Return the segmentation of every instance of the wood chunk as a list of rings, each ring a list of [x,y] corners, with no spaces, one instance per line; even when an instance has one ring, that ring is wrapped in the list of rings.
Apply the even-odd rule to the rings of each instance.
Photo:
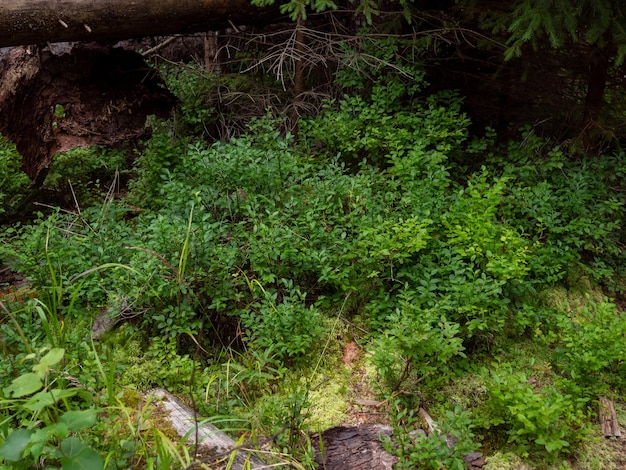
[[[481,453],[479,452],[473,452],[464,457],[464,460],[467,464],[468,469],[482,468],[486,463]]]
[[[316,449],[315,460],[319,467],[328,470],[391,470],[398,459],[385,451],[380,440],[381,435],[390,436],[393,432],[391,427],[377,424],[364,424],[357,427],[348,427],[340,426],[329,429],[318,435],[312,436],[312,443]],[[320,446],[320,437],[323,441]]]
[[[601,428],[605,438],[621,438],[621,432],[614,407],[613,402],[600,396],[599,403],[599,413]]]
[[[424,408],[420,407],[418,411],[418,415],[422,418],[423,422],[426,427],[426,431],[429,435],[430,434],[437,431],[438,427],[434,420],[432,418],[427,412]]]
[[[38,0],[1,0],[0,5],[0,45],[7,46],[67,41],[104,41],[178,33],[216,30],[225,27],[229,24],[257,24],[277,18],[278,7],[255,7],[247,0],[158,0],[66,0],[60,1]]]

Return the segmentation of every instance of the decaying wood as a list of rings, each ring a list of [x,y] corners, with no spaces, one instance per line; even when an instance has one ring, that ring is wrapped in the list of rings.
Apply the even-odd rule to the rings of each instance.
[[[603,434],[606,438],[621,438],[621,431],[614,407],[614,405],[612,401],[602,397],[599,400],[599,414],[601,427]]]
[[[218,71],[220,67],[219,62],[219,49],[218,32],[206,32],[204,40],[204,60],[205,70],[209,73],[214,73]]]
[[[311,436],[311,443],[315,450],[315,461],[319,469],[330,470],[392,470],[398,459],[384,449],[381,440],[382,436],[393,437],[393,428],[387,425],[375,424],[362,424],[354,427],[338,426]],[[221,468],[219,462],[226,462],[233,452],[237,452],[234,461],[233,469],[254,468],[252,469],[268,468],[261,460],[246,449],[239,448],[234,440],[214,426],[209,423],[198,423],[192,410],[164,389],[158,388],[149,393],[154,396],[162,399],[161,405],[167,416],[166,417],[178,434],[190,443],[198,442],[203,448],[208,449],[215,460],[212,464],[212,468]],[[480,453],[474,452],[465,457],[468,469],[480,469],[485,463]],[[438,432],[437,425],[422,407],[418,413],[425,421],[429,432]],[[419,437],[426,434],[420,429],[412,433],[416,446],[419,446]],[[448,445],[453,446],[455,441],[448,441]]]
[[[322,445],[320,445],[320,436],[316,434],[311,437],[311,443],[316,449],[315,461],[321,469],[330,470],[391,470],[397,459],[383,449],[380,439],[381,434],[390,436],[393,432],[391,427],[377,424],[366,424],[355,427],[335,427],[321,433]],[[197,423],[192,410],[164,389],[159,388],[151,391],[151,395],[162,399],[161,406],[167,414],[166,418],[179,435],[186,438],[189,443],[196,443],[196,425],[199,445],[210,450],[217,460],[227,461],[233,451],[237,450],[233,469],[242,469],[249,462],[251,468],[268,468],[259,458],[243,449],[238,449],[235,441],[210,423]],[[221,468],[216,462],[212,462],[211,468]]]
[[[140,0],[136,1],[120,0],[1,0],[0,5],[0,46],[12,46],[34,44],[42,44],[66,41],[100,41],[180,33],[201,32],[213,30],[233,22],[248,22],[259,23],[265,15],[271,16],[276,14],[276,9],[260,8],[252,6],[248,0]]]
[[[377,424],[364,424],[356,427],[345,427],[341,426],[328,429],[321,434],[322,444],[320,446],[320,435],[314,435],[311,442],[316,449],[315,461],[321,469],[330,470],[391,470],[398,459],[385,451],[380,440],[381,435],[390,436],[393,431],[391,427]]]
[[[168,421],[180,436],[185,438],[190,444],[195,444],[197,439],[198,445],[210,451],[211,455],[215,455],[215,461],[211,463],[211,468],[221,468],[220,462],[228,462],[232,453],[236,452],[231,469],[237,470],[250,468],[254,469],[265,467],[264,462],[256,456],[238,447],[235,441],[229,436],[210,423],[198,422],[193,411],[173,395],[160,387],[151,391],[151,395],[162,399],[161,406],[167,414]]]
[[[53,45],[53,50],[22,47],[0,50],[0,133],[14,142],[23,159],[22,170],[38,185],[42,184],[54,154],[68,149],[93,145],[112,145],[146,136],[146,117],[150,115],[166,117],[175,103],[175,98],[164,86],[160,78],[144,61],[140,55],[132,51],[95,44]]]
[[[418,414],[422,419],[426,428],[427,433],[430,434],[434,432],[438,431],[438,427],[434,420],[432,418],[427,412],[425,409],[420,407],[418,411]]]

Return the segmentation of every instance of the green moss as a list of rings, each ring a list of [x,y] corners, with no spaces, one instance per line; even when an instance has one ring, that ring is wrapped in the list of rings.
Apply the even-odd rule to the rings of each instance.
[[[522,461],[518,455],[513,453],[502,453],[498,452],[486,459],[486,464],[483,468],[483,470],[532,470],[533,468]]]
[[[615,470],[624,468],[621,462],[622,446],[620,441],[603,439],[605,438],[598,436],[588,440],[583,448],[583,452],[577,456],[576,463],[574,468],[582,470]]]
[[[123,390],[120,400],[123,404],[129,408],[133,409],[138,410],[143,399],[141,395],[137,390],[133,389],[127,389],[129,388]]]
[[[487,389],[488,383],[483,375],[466,373],[462,376],[457,378],[441,390],[440,395],[443,401],[441,410],[438,413],[434,408],[432,412],[438,414],[445,415],[445,412],[458,406],[464,409],[468,409],[481,406],[487,398]]]
[[[341,368],[334,371],[325,371],[328,375],[324,374],[325,379],[321,385],[309,393],[309,399],[311,404],[310,413],[310,425],[313,430],[324,430],[342,423],[346,418],[349,383],[347,374]]]
[[[575,312],[588,305],[590,301],[601,302],[605,299],[601,288],[593,284],[591,279],[579,270],[572,270],[568,273],[567,282],[569,288],[562,285],[557,285],[545,290],[541,294],[541,298],[547,306],[561,312],[566,313]]]

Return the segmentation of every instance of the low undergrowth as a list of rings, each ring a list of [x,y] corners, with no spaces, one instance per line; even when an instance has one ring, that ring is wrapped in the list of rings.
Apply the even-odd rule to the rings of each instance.
[[[171,122],[154,122],[154,134],[135,163],[129,194],[94,204],[40,213],[33,223],[4,228],[0,258],[32,281],[26,298],[6,297],[2,302],[1,343],[6,359],[0,367],[0,457],[11,469],[50,465],[65,468],[185,468],[194,455],[149,421],[133,393],[158,386],[189,397],[204,417],[220,416],[220,424],[252,444],[263,436],[277,455],[290,454],[306,469],[313,466],[308,433],[325,421],[310,418],[326,371],[338,370],[342,344],[357,335],[376,369],[379,397],[390,401],[398,445],[388,444],[404,468],[463,468],[463,455],[485,443],[485,453],[506,452],[532,462],[575,466],[591,430],[597,397],[624,392],[626,318],[609,296],[622,295],[624,188],[624,155],[605,155],[592,161],[572,159],[560,148],[524,129],[518,141],[502,146],[489,131],[481,138],[470,136],[460,97],[447,91],[426,96],[418,78],[408,87],[403,78],[383,73],[368,93],[329,103],[319,117],[302,120],[297,140],[281,133],[271,117],[256,118],[242,137],[212,144],[177,135]],[[409,437],[419,405],[428,408],[458,443],[451,449],[435,435],[414,446]],[[90,324],[102,314],[115,319],[116,328],[93,343]],[[578,303],[553,301],[558,289],[578,294]],[[573,277],[590,281],[593,297],[580,293]],[[337,324],[354,326],[339,336]]]

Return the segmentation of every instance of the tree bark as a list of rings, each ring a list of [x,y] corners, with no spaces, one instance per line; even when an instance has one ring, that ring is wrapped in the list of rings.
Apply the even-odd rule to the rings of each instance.
[[[585,99],[582,128],[582,143],[584,151],[589,151],[593,149],[599,137],[601,137],[600,126],[600,117],[604,100],[609,69],[611,65],[612,45],[610,38],[603,47],[597,46],[592,46],[589,58],[589,70],[587,84],[587,93]]]
[[[303,94],[305,90],[304,61],[305,45],[304,43],[305,39],[303,30],[304,26],[304,21],[300,16],[296,23],[294,53],[295,51],[294,86],[293,91],[294,101],[293,99],[292,132],[296,140],[298,137],[300,109],[303,99]]]
[[[608,70],[610,66],[610,59],[604,48],[595,48],[590,55],[588,82],[587,93],[585,103],[584,115],[583,119],[585,124],[597,122],[600,115],[608,74]]]
[[[614,407],[613,402],[600,396],[599,403],[599,412],[601,428],[605,438],[621,438],[621,431]]]
[[[231,22],[236,23],[248,20],[258,23],[263,20],[265,15],[271,17],[276,11],[272,9],[263,9],[251,6],[248,0],[0,0],[0,47],[70,41],[101,41],[170,34],[175,33],[187,33],[214,30]]]

